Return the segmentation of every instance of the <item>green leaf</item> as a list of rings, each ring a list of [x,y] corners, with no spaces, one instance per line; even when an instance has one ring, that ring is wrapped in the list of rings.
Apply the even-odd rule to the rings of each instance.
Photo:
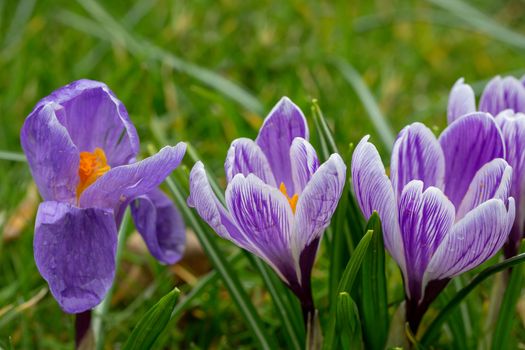
[[[25,162],[27,161],[24,154],[20,153],[13,152],[9,151],[0,151],[0,160],[14,161],[21,162]]]
[[[249,328],[257,339],[261,348],[266,349],[272,349],[276,348],[274,338],[268,336],[263,327],[259,316],[256,311],[254,306],[240,282],[236,273],[232,269],[224,255],[219,249],[216,242],[211,237],[209,232],[202,227],[199,220],[191,209],[186,204],[186,199],[187,195],[182,192],[171,178],[167,177],[166,182],[172,194],[177,205],[196,234],[203,249],[214,266],[220,275],[234,302],[237,306],[241,314],[245,319]]]
[[[385,268],[385,253],[380,219],[378,213],[374,212],[368,221],[367,230],[372,230],[374,233],[370,246],[365,256],[362,267],[361,274],[362,283],[361,284],[362,289],[361,308],[364,338],[367,349],[384,349],[388,333],[389,321],[386,283]]]
[[[341,345],[344,350],[357,349],[361,348],[361,327],[358,309],[354,301],[347,292],[343,292],[338,295],[336,317],[336,325],[338,333],[340,336]]]
[[[176,288],[170,292],[159,300],[141,319],[128,338],[123,348],[124,350],[145,349],[151,349],[156,340],[166,327],[170,319],[173,310],[175,306],[180,293],[178,289]]]
[[[358,274],[367,251],[374,232],[369,230],[363,237],[353,253],[344,271],[338,287],[338,294],[345,292],[349,293]],[[336,305],[332,304],[331,307],[329,321],[326,331],[325,340],[323,345],[323,349],[332,349],[337,348],[336,343],[337,340],[335,336],[336,324]]]
[[[421,339],[420,343],[424,346],[426,346],[434,341],[440,330],[442,325],[446,321],[450,314],[473,289],[488,277],[498,272],[519,264],[525,262],[525,253],[521,253],[521,254],[505,260],[501,263],[495,264],[485,269],[481,272],[467,285],[461,289],[439,313],[429,326]]]
[[[509,272],[510,276],[502,301],[495,330],[492,339],[492,349],[495,350],[515,348],[516,344],[509,344],[509,342],[512,338],[510,335],[515,319],[517,318],[516,313],[516,305],[519,299],[523,285],[523,269],[521,265],[511,270],[508,270],[504,273]]]

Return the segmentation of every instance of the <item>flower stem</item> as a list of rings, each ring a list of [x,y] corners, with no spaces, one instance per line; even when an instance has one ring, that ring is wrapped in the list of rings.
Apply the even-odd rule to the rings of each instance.
[[[89,335],[91,324],[91,310],[88,310],[81,313],[75,314],[75,349],[80,349],[80,346]]]

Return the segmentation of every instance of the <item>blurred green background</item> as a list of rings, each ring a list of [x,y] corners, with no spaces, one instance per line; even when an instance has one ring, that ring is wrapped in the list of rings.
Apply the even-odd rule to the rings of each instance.
[[[368,133],[388,160],[388,150],[377,128],[370,116],[383,117],[391,137],[407,123],[421,121],[439,130],[445,125],[448,90],[462,76],[479,92],[486,81],[496,74],[521,76],[525,71],[525,0],[460,2],[451,0],[413,1],[255,1],[251,0],[187,1],[152,0],[99,2],[73,1],[0,0],[0,151],[20,152],[19,131],[24,119],[38,100],[57,88],[81,77],[104,81],[125,104],[143,142],[142,148],[189,140],[204,159],[208,168],[224,183],[222,165],[231,140],[241,136],[253,138],[264,117],[281,96],[287,95],[305,111],[315,145],[317,141],[310,110],[312,99],[317,99],[342,150]],[[0,347],[69,349],[72,343],[73,317],[62,314],[37,271],[32,258],[32,228],[36,199],[26,163],[0,159],[0,270]],[[190,266],[176,270],[160,266],[148,255],[127,248],[116,281],[118,288],[107,318],[107,349],[122,343],[142,314],[177,283],[186,292],[201,274]],[[162,343],[171,348],[253,348],[251,336],[220,282],[207,289],[163,336]],[[279,323],[258,278],[244,260],[235,265],[267,326],[279,334]],[[320,255],[314,274],[315,297],[322,300],[326,293],[322,282],[327,258]],[[390,300],[403,297],[397,269],[392,265],[393,291]],[[470,302],[485,301],[490,288],[487,283]],[[512,335],[523,334],[523,326],[518,321]],[[229,243],[220,242],[226,251],[234,251]]]

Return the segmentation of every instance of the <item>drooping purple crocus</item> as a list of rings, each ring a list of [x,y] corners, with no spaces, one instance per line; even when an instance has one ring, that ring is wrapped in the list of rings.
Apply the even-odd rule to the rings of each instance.
[[[525,144],[525,76],[521,81],[513,77],[502,77],[497,76],[488,83],[483,92],[479,102],[479,111],[490,113],[495,119],[502,133],[505,144],[506,152],[505,158],[513,170],[513,178],[510,195],[516,200],[516,218],[507,243],[504,248],[505,256],[510,257],[518,253],[521,240],[525,232],[525,154],[524,150]],[[463,79],[459,79],[451,90],[448,108],[448,119],[449,123],[476,111],[475,95],[471,87],[464,83]]]
[[[266,118],[255,141],[245,138],[236,139],[232,143],[225,162],[225,170],[228,183],[225,196],[226,208],[222,205],[212,191],[202,163],[198,162],[191,171],[189,205],[195,208],[199,214],[218,234],[259,257],[269,264],[301,301],[305,318],[314,310],[310,281],[311,272],[322,234],[329,224],[342,192],[345,181],[346,167],[339,154],[334,154],[320,166],[315,150],[308,141],[309,133],[304,115],[296,105],[284,96]]]
[[[137,228],[153,256],[163,263],[172,264],[180,259],[185,245],[185,231],[182,219],[172,202],[157,188],[180,163],[185,153],[185,143],[180,143],[173,147],[165,147],[152,157],[136,162],[135,158],[139,151],[139,139],[135,128],[129,119],[126,109],[104,83],[87,80],[79,80],[61,88],[39,101],[25,121],[21,131],[21,143],[27,158],[35,182],[44,201],[39,206],[35,224],[34,253],[37,268],[48,283],[52,294],[63,310],[69,313],[82,313],[98,305],[110,287],[114,278],[117,231],[126,207],[131,204],[131,212]]]
[[[501,248],[508,236],[515,214],[514,200],[509,194],[511,184],[512,170],[504,159],[504,145],[500,130],[491,116],[484,113],[473,113],[451,124],[437,139],[427,127],[420,123],[411,124],[401,131],[393,147],[389,180],[376,148],[364,137],[355,149],[352,161],[352,173],[354,189],[360,207],[366,217],[377,211],[382,221],[385,246],[400,267],[404,278],[406,301],[406,317],[414,333],[430,304],[451,278],[480,265],[492,256]]]

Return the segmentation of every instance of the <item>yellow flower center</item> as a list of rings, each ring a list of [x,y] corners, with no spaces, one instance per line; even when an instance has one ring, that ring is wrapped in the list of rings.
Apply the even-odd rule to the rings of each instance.
[[[107,159],[104,152],[101,148],[97,148],[92,152],[80,152],[80,161],[78,170],[79,180],[80,180],[76,191],[77,200],[79,199],[83,191],[92,184],[100,177],[112,168],[107,164]]]
[[[298,194],[295,194],[291,197],[288,195],[286,186],[285,185],[282,181],[279,187],[279,190],[284,194],[287,199],[294,214],[295,214],[297,202],[298,200]]]

